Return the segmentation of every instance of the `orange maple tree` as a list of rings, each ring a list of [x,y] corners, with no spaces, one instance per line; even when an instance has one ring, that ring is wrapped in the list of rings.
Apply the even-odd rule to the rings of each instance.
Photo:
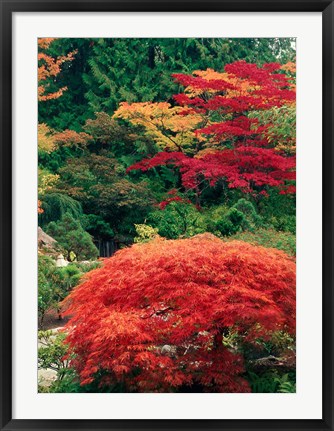
[[[50,45],[56,38],[39,38],[38,41],[39,52],[38,55],[38,101],[44,101],[59,98],[68,87],[64,87],[60,88],[56,91],[49,91],[49,85],[48,81],[50,78],[54,79],[61,71],[62,64],[67,61],[73,61],[76,51],[69,52],[68,54],[63,56],[59,56],[55,58],[49,55],[47,51]]]
[[[121,382],[128,392],[155,392],[182,391],[186,386],[197,387],[200,391],[221,392],[250,392],[249,383],[241,376],[245,372],[242,354],[224,345],[224,335],[233,330],[250,343],[256,343],[259,337],[268,337],[275,331],[280,330],[295,334],[295,262],[282,251],[260,247],[237,241],[225,242],[210,234],[201,234],[190,239],[166,240],[159,238],[118,251],[113,257],[105,260],[103,266],[89,273],[83,283],[74,289],[65,301],[67,313],[74,315],[67,326],[67,338],[73,365],[79,373],[82,386],[97,380],[101,385],[106,386]]]

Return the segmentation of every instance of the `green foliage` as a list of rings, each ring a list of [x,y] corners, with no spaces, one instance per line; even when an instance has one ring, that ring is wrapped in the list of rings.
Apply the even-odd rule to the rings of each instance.
[[[270,109],[252,112],[249,116],[251,118],[257,118],[261,124],[270,124],[270,128],[267,132],[268,141],[279,150],[284,151],[287,155],[295,154],[296,146],[296,106],[290,106],[274,107]]]
[[[296,393],[296,382],[295,373],[286,373],[282,374],[275,370],[266,370],[263,372],[258,374],[252,371],[248,371],[247,378],[252,388],[252,392],[257,393]]]
[[[296,382],[294,381],[290,381],[289,379],[289,375],[287,374],[285,374],[280,381],[279,387],[277,392],[282,393],[296,393]]]
[[[63,392],[70,393],[82,392],[79,381],[74,370],[70,366],[71,357],[68,354],[68,348],[64,341],[66,334],[64,333],[55,333],[49,330],[50,331],[39,331],[38,334],[39,347],[38,352],[38,369],[50,369],[57,372],[56,380],[52,382],[50,387],[39,386],[38,392],[51,393]]]
[[[96,259],[98,256],[98,251],[92,240],[92,238],[82,227],[79,221],[74,219],[70,213],[65,213],[59,222],[51,222],[47,227],[47,233],[57,240],[60,245],[66,250],[68,257],[71,251],[73,251],[77,257],[78,260],[85,260]]]
[[[49,100],[39,104],[38,111],[40,124],[45,122],[55,129],[58,130],[72,129],[77,131],[81,131],[86,119],[91,117],[93,113],[87,109],[87,102],[85,98],[85,85],[83,81],[83,75],[88,66],[87,61],[90,56],[92,39],[88,38],[60,38],[53,41],[49,48],[48,53],[54,57],[61,55],[65,55],[69,52],[76,51],[74,58],[71,62],[63,63],[61,72],[56,77],[57,88],[67,87],[67,89],[59,99]]]
[[[295,235],[289,232],[279,232],[273,229],[260,228],[254,232],[244,231],[246,232],[240,232],[230,237],[229,240],[239,240],[243,241],[248,242],[255,245],[259,245],[270,248],[276,248],[283,251],[292,256],[296,256],[296,240]]]
[[[87,120],[84,126],[84,130],[93,137],[95,144],[90,146],[93,151],[98,151],[102,149],[110,151],[120,159],[125,156],[130,156],[133,148],[136,144],[137,135],[131,130],[119,121],[115,121],[111,116],[104,112],[95,112],[95,118]],[[131,159],[131,163],[135,162]]]
[[[47,310],[53,309],[59,311],[60,307],[60,303],[79,282],[83,274],[99,266],[99,262],[91,262],[90,264],[77,262],[68,265],[64,267],[56,267],[56,262],[47,256],[39,255],[38,258],[38,309],[39,323],[42,328],[43,324],[44,316]]]
[[[51,369],[57,372],[57,377],[60,381],[64,376],[65,372],[69,365],[69,358],[64,359],[68,351],[67,347],[64,343],[64,339],[66,338],[66,334],[62,333],[56,333],[56,334],[51,331],[38,331],[38,337],[40,346],[38,350],[38,367],[41,369]]]
[[[271,335],[270,339],[262,341],[263,347],[267,353],[271,355],[278,356],[282,355],[282,353],[287,353],[288,351],[295,352],[295,338],[283,331],[276,331]],[[261,343],[260,339],[258,343]]]
[[[59,302],[66,297],[69,292],[73,287],[79,283],[81,277],[83,272],[74,264],[69,264],[68,266],[64,267],[57,268],[55,273],[56,277],[55,283],[59,291],[58,296],[58,300]]]
[[[38,312],[40,324],[42,327],[45,313],[47,310],[52,309],[59,311],[59,303],[66,297],[73,287],[78,284],[83,274],[88,271],[95,268],[98,264],[86,265],[76,263],[72,263],[65,267],[56,267],[56,263],[49,256],[38,255]]]
[[[66,166],[60,170],[61,179],[58,187],[81,203],[84,211],[89,217],[84,217],[83,223],[88,222],[87,230],[93,233],[96,238],[110,238],[111,231],[107,234],[109,229],[116,235],[128,236],[132,239],[135,234],[134,225],[143,221],[154,203],[153,194],[144,180],[136,184],[125,177],[124,167],[109,153],[103,151],[98,155],[92,154],[88,157],[83,157],[78,160],[74,159],[69,159]],[[93,226],[90,222],[94,222],[92,215],[97,216],[98,225]]]
[[[270,192],[269,196],[259,202],[259,213],[262,217],[265,225],[271,226],[275,229],[279,231],[287,231],[296,234],[296,199],[295,195],[281,195],[277,190],[273,189]]]
[[[93,42],[91,55],[88,60],[90,69],[83,77],[88,90],[86,96],[90,106],[95,111],[102,110],[110,114],[121,101],[133,102],[155,101],[166,100],[177,91],[177,86],[170,78],[171,72],[188,72],[198,69],[212,68],[218,71],[222,71],[224,65],[239,59],[260,63],[276,60],[278,55],[283,62],[294,57],[294,52],[289,39],[231,39],[193,38],[151,39],[98,39]]]
[[[250,344],[246,342],[242,336],[232,329],[226,332],[223,338],[223,343],[225,347],[237,352],[242,352],[245,358],[246,373],[245,377],[249,382],[254,393],[294,393],[296,390],[296,375],[294,370],[294,359],[289,362],[289,358],[294,358],[295,350],[295,339],[290,335],[283,331],[276,331],[272,333],[270,337],[265,340],[260,338],[254,343]]]
[[[44,226],[52,221],[59,221],[67,212],[76,219],[80,219],[82,216],[82,208],[80,203],[66,194],[58,193],[54,192],[43,195],[43,213],[39,217],[40,222],[42,226]]]
[[[124,392],[124,389],[121,384],[106,386],[108,387],[100,386],[95,383],[88,385],[81,386],[80,381],[76,372],[71,366],[71,361],[74,357],[73,354],[69,354],[67,344],[63,343],[66,337],[66,333],[55,333],[51,331],[39,331],[38,334],[39,347],[38,352],[38,369],[50,369],[57,372],[56,380],[47,388],[42,386],[39,386],[38,392],[51,393],[79,393],[114,392]],[[102,372],[98,372],[103,378]]]
[[[223,218],[216,223],[216,229],[220,232],[222,236],[230,236],[236,233],[242,229],[242,225],[246,224],[246,220],[244,214],[240,211],[233,207],[232,207]]]
[[[43,319],[46,311],[50,308],[55,305],[55,296],[53,278],[54,274],[56,270],[55,263],[51,258],[47,256],[39,255],[38,258],[38,316],[42,325],[43,323]]]
[[[273,216],[268,220],[277,231],[289,232],[295,235],[296,233],[296,217],[295,215],[291,215],[289,216],[283,216],[279,217]]]
[[[182,237],[189,237],[206,231],[206,224],[202,215],[192,204],[181,202],[171,202],[162,210],[158,210],[150,214],[148,218],[151,225],[156,228],[161,236],[170,239],[176,239]]]
[[[39,123],[46,123],[56,130],[72,129],[80,132],[86,120],[93,117],[95,112],[104,112],[111,114],[120,101],[155,101],[166,100],[179,89],[170,77],[171,73],[181,72],[186,73],[194,70],[212,68],[220,72],[226,64],[242,59],[259,64],[276,61],[283,63],[294,60],[296,51],[288,38],[208,38],[120,39],[60,38],[51,44],[48,53],[52,56],[64,55],[71,51],[76,51],[73,61],[63,64],[62,69],[56,80],[57,88],[68,87],[60,98],[41,103],[39,107]]]
[[[243,219],[241,222],[241,226],[242,230],[250,230],[252,231],[258,227],[262,224],[262,218],[258,215],[256,210],[253,204],[249,201],[243,198],[238,200],[236,204],[233,205],[233,207],[244,215]]]
[[[69,368],[64,371],[64,377],[60,380],[58,379],[51,384],[50,388],[46,391],[49,393],[122,393],[126,392],[125,385],[120,383],[116,384],[102,385],[99,383],[94,382],[90,384],[81,386],[80,381],[76,372],[71,368]],[[103,380],[104,374],[102,371],[97,373],[96,381],[99,382]]]
[[[157,237],[158,233],[158,229],[145,224],[135,224],[136,234],[137,232],[137,237],[133,238],[135,243],[140,243],[147,242]]]
[[[85,230],[89,232],[94,238],[106,238],[106,239],[114,237],[115,234],[109,223],[106,222],[100,215],[92,214],[85,214],[82,218],[82,223]]]

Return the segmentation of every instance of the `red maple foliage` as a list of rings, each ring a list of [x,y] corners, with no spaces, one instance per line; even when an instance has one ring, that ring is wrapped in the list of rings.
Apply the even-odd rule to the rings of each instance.
[[[255,147],[239,146],[233,150],[229,149],[218,151],[213,151],[196,158],[189,157],[182,153],[178,152],[161,152],[152,158],[145,159],[131,166],[127,171],[136,170],[148,171],[147,170],[162,165],[179,167],[181,173],[182,183],[185,188],[197,190],[200,184],[205,180],[213,187],[220,180],[225,180],[228,184],[228,188],[238,188],[247,193],[251,193],[255,190],[260,193],[265,191],[266,186],[275,187],[279,187],[282,194],[295,192],[294,186],[287,186],[285,181],[291,181],[295,179],[295,157],[286,158],[271,149]]]
[[[260,124],[259,120],[250,116],[251,112],[294,104],[296,95],[293,81],[284,71],[278,63],[265,64],[261,67],[244,61],[239,61],[225,66],[225,73],[218,73],[212,70],[194,72],[190,75],[180,74],[173,75],[176,81],[186,87],[184,93],[173,96],[175,101],[185,109],[177,114],[185,117],[200,114],[203,120],[194,133],[198,140],[196,147],[187,153],[181,151],[173,152],[164,151],[131,166],[127,172],[137,169],[143,171],[162,165],[176,167],[180,170],[182,183],[185,188],[195,190],[197,203],[203,187],[214,187],[219,180],[225,181],[228,188],[238,188],[247,193],[267,195],[267,188],[277,187],[283,195],[295,193],[295,172],[296,160],[295,156],[288,157],[276,148],[267,133],[272,124]]]
[[[217,73],[209,69],[206,71],[195,71],[192,75],[180,74],[176,74],[172,75],[176,81],[185,87],[188,94],[183,93],[173,96],[179,105],[195,107],[198,112],[205,112],[211,110],[221,110],[225,113],[241,113],[246,111],[255,110],[268,109],[274,106],[278,107],[290,102],[294,102],[296,97],[295,90],[292,79],[284,73],[280,64],[276,63],[265,64],[261,67],[241,60],[225,66],[225,73]],[[273,73],[278,71],[282,73]]]
[[[250,392],[249,384],[242,376],[244,370],[243,357],[223,344],[223,337],[229,329],[236,331],[250,342],[256,342],[259,336],[268,336],[273,331],[282,330],[295,334],[295,261],[281,251],[255,246],[239,241],[225,242],[209,234],[201,234],[190,239],[168,240],[158,239],[118,251],[113,257],[105,260],[102,267],[90,272],[84,282],[73,290],[66,300],[67,312],[74,316],[67,325],[67,342],[74,357],[72,364],[79,373],[82,385],[90,383],[100,374],[100,385],[111,385],[121,381],[129,392],[168,392],[195,385],[203,391],[218,392]]]

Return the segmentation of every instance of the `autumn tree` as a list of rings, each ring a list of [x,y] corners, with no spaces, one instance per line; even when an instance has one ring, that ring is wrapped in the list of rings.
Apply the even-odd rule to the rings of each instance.
[[[145,171],[160,166],[177,167],[181,175],[183,188],[194,190],[198,206],[203,188],[215,186],[222,179],[228,188],[237,188],[247,193],[267,195],[267,187],[278,187],[281,193],[294,193],[295,161],[293,154],[293,121],[288,131],[288,139],[284,133],[285,127],[280,128],[270,123],[270,116],[261,116],[262,124],[255,114],[278,108],[283,115],[283,107],[288,110],[289,118],[293,118],[293,108],[295,104],[295,89],[293,78],[285,73],[280,64],[276,63],[265,64],[261,67],[242,61],[226,65],[224,73],[215,72],[211,68],[204,71],[196,71],[191,75],[175,74],[174,78],[185,87],[185,92],[173,96],[179,107],[172,107],[165,104],[163,115],[157,104],[150,105],[144,104],[121,105],[115,115],[127,119],[134,124],[140,124],[145,128],[146,132],[165,145],[165,150],[149,158],[140,161],[128,169]],[[179,120],[186,129],[186,134],[175,129]],[[174,141],[174,145],[168,144],[168,140]],[[164,141],[159,135],[165,135]]]
[[[73,214],[78,213],[76,209],[78,203],[73,201],[69,196],[53,193],[53,189],[59,180],[59,175],[53,173],[47,169],[39,168],[38,173],[38,213],[43,215],[40,219],[42,224],[48,221],[55,221],[59,219],[61,214],[64,214],[67,210]],[[44,123],[38,125],[38,145],[39,159],[51,158],[53,153],[60,150],[67,150],[83,152],[92,138],[87,133],[81,132],[79,133],[73,130],[66,130],[62,132],[56,132]]]
[[[140,102],[130,104],[126,102],[122,102],[114,115],[114,118],[121,118],[130,121],[132,125],[138,126],[142,127],[147,137],[152,139],[160,150],[175,151],[179,151],[183,152],[188,151],[193,152],[192,150],[195,145],[196,139],[194,131],[198,126],[202,124],[203,120],[202,116],[196,113],[192,114],[184,115],[184,108],[178,106],[172,107],[171,103],[163,102],[154,103],[150,102]]]
[[[56,82],[52,83],[52,87],[56,92],[58,88],[67,88],[59,98],[48,99],[47,103],[40,103],[38,109],[39,123],[46,123],[55,130],[60,131],[67,129],[74,130],[80,132],[85,121],[93,116],[94,112],[89,109],[87,101],[85,97],[86,88],[83,80],[83,76],[89,66],[88,63],[90,56],[92,38],[55,38],[47,49],[47,53],[51,58],[65,57],[70,53],[75,52],[72,61],[66,61],[61,65],[61,69],[59,73],[56,77]]]
[[[132,229],[135,236],[134,223],[140,223],[144,219],[155,200],[145,181],[141,181],[137,183],[132,182],[125,176],[125,168],[109,153],[101,151],[99,155],[91,153],[78,159],[69,157],[65,166],[59,170],[60,178],[57,191],[66,194],[75,200],[81,203],[84,212],[88,217],[89,231],[94,233],[95,238],[110,239],[110,232],[124,236],[128,236]],[[95,218],[95,226],[92,225],[92,216],[98,216],[100,221]]]
[[[80,375],[81,384],[85,385],[97,380],[101,387],[123,382],[126,392],[165,392],[182,390],[186,387],[196,387],[198,391],[221,392],[250,392],[250,387],[243,377],[244,369],[242,349],[228,347],[224,341],[231,332],[236,333],[243,343],[257,344],[259,339],[269,339],[275,331],[284,331],[293,335],[295,331],[295,261],[281,251],[260,247],[237,241],[223,242],[209,233],[188,239],[176,240],[165,240],[157,239],[119,251],[104,263],[102,267],[90,273],[82,284],[72,291],[66,302],[68,308],[67,313],[74,315],[67,327],[67,342],[74,357],[72,364]]]
[[[75,55],[75,51],[70,52],[66,55],[54,58],[47,53],[50,44],[56,39],[52,38],[38,38],[38,45],[39,50],[38,57],[38,97],[39,101],[44,101],[59,98],[68,87],[62,87],[54,90],[52,83],[60,72],[63,64],[68,61],[72,61]]]

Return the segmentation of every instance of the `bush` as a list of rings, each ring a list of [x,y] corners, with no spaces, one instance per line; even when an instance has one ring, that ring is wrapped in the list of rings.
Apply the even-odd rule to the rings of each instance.
[[[45,313],[47,310],[55,305],[55,286],[53,281],[53,277],[56,270],[55,262],[51,258],[47,256],[39,255],[38,258],[38,315],[40,324],[43,325],[43,321]]]
[[[296,208],[295,195],[288,194],[282,195],[275,189],[271,189],[269,196],[263,199],[259,203],[259,211],[266,225],[274,228],[279,231],[288,231],[292,233],[296,233]]]
[[[89,265],[85,265],[73,263],[65,267],[58,268],[53,260],[47,256],[39,255],[38,260],[38,308],[39,324],[42,328],[45,312],[51,309],[53,309],[59,312],[60,310],[60,303],[79,282],[83,274],[88,271],[97,267],[97,264]]]
[[[206,225],[202,215],[191,203],[172,201],[164,209],[156,211],[150,214],[148,218],[150,225],[158,230],[159,235],[168,239],[176,239],[182,237],[190,237],[199,233],[202,233],[206,231]]]
[[[51,369],[57,372],[57,377],[60,381],[64,376],[69,364],[69,358],[65,358],[68,349],[64,342],[66,335],[63,333],[59,333],[55,334],[51,331],[38,331],[38,337],[40,346],[38,350],[38,367],[41,369]]]
[[[270,248],[275,248],[283,251],[292,256],[296,256],[296,240],[295,235],[289,232],[278,232],[273,229],[266,229],[262,228],[254,232],[240,232],[230,237],[230,240],[241,240],[255,245],[259,245]]]
[[[70,258],[70,253],[74,252],[78,260],[83,260],[96,259],[99,253],[98,250],[94,244],[92,238],[82,227],[79,221],[74,219],[72,215],[67,213],[57,222],[51,222],[47,227],[47,233],[57,240],[60,245],[65,249],[68,258]]]
[[[271,217],[270,222],[274,228],[278,231],[291,232],[289,233],[296,234],[296,218],[293,214],[293,216]]]
[[[53,221],[59,221],[67,212],[76,219],[80,219],[82,216],[82,208],[80,203],[69,196],[61,193],[48,193],[42,196],[42,201],[43,213],[39,215],[40,223],[44,226]]]
[[[274,333],[281,329],[293,336],[295,332],[295,261],[281,251],[252,245],[239,241],[225,242],[208,233],[188,239],[176,240],[157,239],[119,251],[112,257],[105,260],[102,267],[90,273],[83,283],[71,292],[65,302],[69,307],[67,313],[73,316],[67,326],[68,336],[66,340],[74,357],[72,364],[79,375],[82,385],[100,384],[106,388],[122,383],[126,392],[165,392],[182,390],[186,387],[199,391],[220,392],[248,392],[251,388],[243,376],[244,370],[242,350],[239,345],[238,350],[224,345],[225,335],[231,328],[244,343],[258,345],[258,340],[271,340]]]
[[[135,228],[137,233],[137,237],[133,238],[135,243],[140,243],[147,242],[157,237],[158,235],[158,229],[157,229],[145,224],[135,224]]]
[[[244,216],[243,221],[242,219],[241,226],[242,230],[253,230],[260,226],[262,223],[262,218],[258,215],[256,210],[253,204],[249,201],[243,198],[238,200],[236,204],[233,205],[233,209],[234,208],[241,212]]]
[[[245,222],[245,217],[243,213],[232,207],[223,218],[216,223],[216,229],[220,232],[222,236],[230,236],[241,230],[242,226]]]
[[[249,382],[254,393],[296,393],[296,374],[293,372],[286,373],[275,370],[266,370],[261,373],[257,373],[248,371],[247,375],[247,379]]]

